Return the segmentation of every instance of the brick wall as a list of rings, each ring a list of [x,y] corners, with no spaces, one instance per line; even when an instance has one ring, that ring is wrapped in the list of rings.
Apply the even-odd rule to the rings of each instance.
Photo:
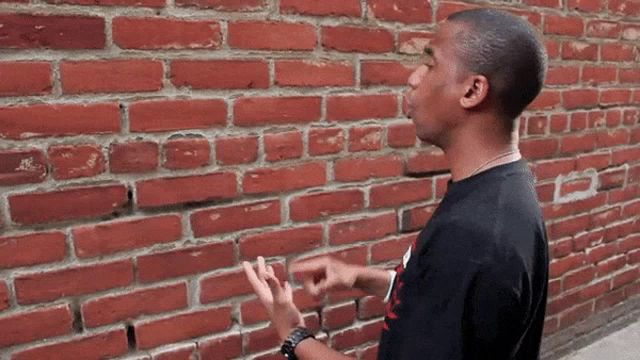
[[[83,354],[82,358],[187,359],[193,353],[204,359],[241,358],[273,359],[277,342],[240,269],[239,262],[264,254],[282,275],[286,261],[298,255],[331,251],[354,264],[394,265],[441,199],[448,177],[442,153],[416,141],[414,126],[400,114],[403,87],[421,46],[432,36],[436,22],[455,10],[471,7],[472,3],[409,0],[1,0],[0,11],[0,359],[68,359],[71,354]],[[487,3],[522,15],[546,34],[551,64],[546,89],[521,119],[522,151],[531,161],[548,224],[552,254],[550,296],[546,334],[550,336],[640,293],[640,88],[640,4],[634,0],[525,0]],[[311,327],[325,333],[333,347],[364,359],[374,358],[382,311],[381,301],[352,291],[329,295],[322,306],[298,289],[294,294]]]

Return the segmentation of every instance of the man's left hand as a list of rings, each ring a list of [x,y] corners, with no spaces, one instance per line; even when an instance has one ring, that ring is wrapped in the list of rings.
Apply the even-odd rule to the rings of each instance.
[[[272,266],[266,266],[265,261],[263,257],[258,257],[257,274],[249,262],[244,261],[243,266],[245,273],[255,292],[260,300],[267,310],[271,318],[272,323],[282,342],[287,338],[295,327],[301,326],[305,326],[302,315],[293,302],[292,288],[286,280],[283,287],[275,275]]]

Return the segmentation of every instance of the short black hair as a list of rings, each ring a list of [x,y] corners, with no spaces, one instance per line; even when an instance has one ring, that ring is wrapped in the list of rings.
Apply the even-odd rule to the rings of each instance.
[[[494,9],[478,8],[454,13],[446,19],[450,22],[457,22],[465,24],[467,28],[457,34],[455,48],[460,60],[467,70],[487,77],[490,85],[490,95],[497,104],[499,115],[513,127],[513,122],[541,91],[546,76],[547,62],[547,55],[539,32],[525,20],[506,12]]]

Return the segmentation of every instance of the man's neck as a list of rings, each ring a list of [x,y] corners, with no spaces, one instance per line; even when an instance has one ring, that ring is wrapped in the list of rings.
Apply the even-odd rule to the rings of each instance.
[[[478,136],[479,132],[460,133],[449,145],[444,151],[448,160],[453,181],[458,181],[487,170],[496,166],[515,161],[521,158],[518,148],[518,134],[516,129],[510,136],[495,137],[487,136],[493,132],[483,132],[483,136]]]

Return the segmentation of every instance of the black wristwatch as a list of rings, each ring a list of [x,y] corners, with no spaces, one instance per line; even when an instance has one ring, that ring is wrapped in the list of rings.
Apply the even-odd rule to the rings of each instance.
[[[296,347],[301,341],[310,337],[315,339],[314,335],[306,328],[302,327],[296,327],[287,338],[282,345],[280,351],[287,359],[292,360],[298,360],[294,352]]]

